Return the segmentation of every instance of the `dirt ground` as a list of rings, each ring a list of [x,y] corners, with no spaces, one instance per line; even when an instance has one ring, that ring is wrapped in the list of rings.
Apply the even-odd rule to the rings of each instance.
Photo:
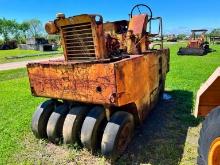
[[[22,68],[26,67],[27,64],[31,62],[38,62],[52,60],[58,60],[63,58],[61,57],[53,57],[49,58],[46,58],[42,59],[38,60],[40,59],[35,60],[31,60],[18,62],[14,62],[8,63],[0,64],[0,71],[14,69]]]

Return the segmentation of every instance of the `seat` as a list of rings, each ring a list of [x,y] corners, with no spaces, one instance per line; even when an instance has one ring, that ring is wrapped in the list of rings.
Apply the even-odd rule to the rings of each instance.
[[[134,36],[135,35],[139,35],[137,36],[142,37],[146,34],[147,25],[148,21],[148,16],[145,14],[139,14],[141,15],[136,15],[132,17],[129,23],[129,27],[128,29],[129,31],[133,31]]]

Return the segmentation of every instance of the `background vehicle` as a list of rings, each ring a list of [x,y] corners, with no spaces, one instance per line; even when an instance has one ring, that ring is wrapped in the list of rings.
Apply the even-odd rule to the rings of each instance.
[[[200,88],[197,94],[196,106],[195,113],[196,118],[197,116],[206,117],[201,130],[200,135],[198,153],[199,151],[198,161],[198,165],[219,165],[220,163],[220,98],[220,67],[219,67]]]
[[[40,138],[48,138],[51,142],[58,143],[63,138],[64,143],[71,144],[76,142],[81,143],[89,150],[94,151],[100,148],[103,155],[108,157],[115,158],[124,152],[132,137],[135,125],[142,123],[148,114],[155,106],[161,94],[164,90],[166,75],[169,70],[169,49],[163,49],[163,41],[157,43],[158,49],[149,49],[150,41],[150,37],[158,37],[162,38],[162,19],[159,17],[153,18],[151,9],[143,4],[135,6],[131,12],[131,17],[129,22],[124,20],[103,24],[103,18],[99,15],[91,15],[85,14],[66,18],[64,14],[57,14],[57,18],[53,21],[48,22],[45,27],[48,34],[56,34],[60,33],[64,52],[64,60],[33,63],[27,65],[31,91],[34,96],[41,97],[52,98],[40,105],[37,109],[32,120],[32,129],[34,134]],[[159,20],[159,30],[158,34],[151,34],[151,30],[147,31],[146,30],[153,20]],[[149,14],[141,13],[134,15],[134,11],[140,7],[144,7],[149,10]]]
[[[177,42],[177,38],[175,34],[171,34],[173,35],[169,35],[167,39],[167,42]]]
[[[203,29],[199,30],[193,30],[191,31],[192,33],[190,40],[189,39],[188,44],[186,48],[180,48],[177,54],[180,55],[205,55],[210,52],[209,44],[206,40],[206,38],[205,33],[209,30]],[[201,33],[199,36],[198,33]]]

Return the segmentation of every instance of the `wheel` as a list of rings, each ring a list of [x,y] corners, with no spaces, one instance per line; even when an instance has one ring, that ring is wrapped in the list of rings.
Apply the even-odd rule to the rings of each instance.
[[[113,159],[117,158],[119,156],[124,152],[127,147],[127,146],[132,138],[134,130],[134,119],[133,115],[127,112],[119,111],[112,115],[112,116],[107,124],[106,128],[105,128],[101,144],[101,151],[104,156],[109,157]]]
[[[57,102],[53,100],[47,100],[38,106],[32,118],[32,124],[31,126],[33,134],[38,138],[47,138],[46,127],[47,127],[47,123],[49,119],[50,116],[54,110]]]
[[[220,107],[216,107],[218,108],[213,109],[207,117],[203,123],[202,129],[201,129],[200,133],[199,146],[198,151],[199,155],[197,161],[198,165],[220,165]]]
[[[160,83],[160,86],[159,97],[162,98],[165,91],[165,80],[161,80],[163,81]]]
[[[63,127],[63,139],[65,144],[72,144],[76,142],[79,144],[81,143],[80,140],[80,134],[83,122],[89,110],[89,107],[87,106],[76,106],[78,107],[73,107],[69,112],[65,119]]]
[[[84,146],[89,150],[90,150],[93,152],[100,146],[102,134],[106,123],[107,123],[107,118],[106,120],[105,112],[104,108],[100,106],[96,106],[91,110],[90,111],[86,117],[83,123],[81,131],[81,141]]]
[[[139,13],[139,14],[143,14],[140,9],[140,7],[142,7],[149,11],[148,17],[149,17],[148,21],[150,21],[151,20],[153,15],[152,11],[150,7],[144,4],[139,4],[135,6],[134,5],[133,9],[132,9],[130,14],[131,18],[133,17],[135,9],[138,9]]]
[[[61,105],[56,108],[56,109],[51,115],[48,121],[47,128],[47,135],[49,140],[54,143],[58,143],[60,140],[62,136],[62,131],[64,120],[68,112],[68,106],[64,104],[65,105]]]

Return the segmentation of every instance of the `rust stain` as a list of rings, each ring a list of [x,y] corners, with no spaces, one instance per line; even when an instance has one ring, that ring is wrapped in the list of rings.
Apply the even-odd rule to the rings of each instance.
[[[50,97],[54,98],[65,99],[75,101],[81,101],[99,103],[109,103],[109,95],[115,93],[114,72],[112,64],[108,65],[104,64],[88,65],[83,64],[75,66],[71,68],[66,65],[60,66],[51,64],[49,68],[44,68],[44,64],[41,64],[41,67],[28,67],[31,86],[35,91],[34,95],[39,96]]]

